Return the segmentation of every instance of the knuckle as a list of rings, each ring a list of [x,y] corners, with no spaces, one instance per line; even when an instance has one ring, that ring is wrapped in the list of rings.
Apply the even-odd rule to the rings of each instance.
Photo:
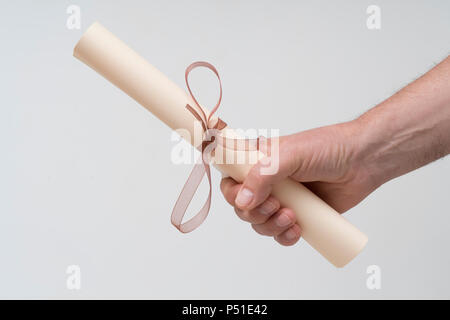
[[[249,222],[256,224],[261,224],[265,223],[268,219],[269,218],[262,214],[258,211],[254,209],[255,210],[251,210],[249,214],[251,221]]]
[[[267,176],[263,175],[260,174],[260,167],[257,163],[255,166],[253,166],[249,173],[247,177],[248,181],[252,181],[250,182],[256,187],[258,187],[264,184],[265,184],[266,180],[267,180]]]
[[[300,229],[297,225],[294,225],[286,231],[275,237],[274,237],[277,242],[284,246],[291,246],[298,242],[301,236]]]
[[[280,245],[285,246],[291,246],[295,244],[296,242],[297,241],[289,242],[282,238],[275,238],[275,239]]]
[[[230,188],[232,184],[229,178],[224,178],[221,180],[220,187],[220,188],[223,194],[227,194],[230,189]]]
[[[220,188],[223,193],[226,189],[227,183],[227,178],[223,178],[220,183]]]
[[[263,204],[265,207],[266,205],[266,211],[271,211],[267,214],[272,214],[278,211],[279,210],[281,205],[279,201],[275,197],[271,196],[269,196]]]
[[[267,232],[266,228],[262,227],[264,226],[260,224],[252,224],[252,229],[253,227],[254,231],[260,235],[265,236],[269,236],[271,235]]]
[[[246,222],[251,222],[248,220],[250,220],[249,218],[248,211],[245,211],[235,207],[235,209],[234,209],[236,213],[240,219]]]

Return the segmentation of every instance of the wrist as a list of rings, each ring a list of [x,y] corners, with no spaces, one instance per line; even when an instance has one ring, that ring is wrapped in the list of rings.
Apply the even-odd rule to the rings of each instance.
[[[390,169],[381,165],[380,157],[385,146],[387,139],[373,128],[369,120],[362,117],[360,117],[347,123],[348,129],[351,136],[351,141],[352,156],[350,160],[352,169],[360,181],[366,185],[368,189],[374,190],[392,178]]]

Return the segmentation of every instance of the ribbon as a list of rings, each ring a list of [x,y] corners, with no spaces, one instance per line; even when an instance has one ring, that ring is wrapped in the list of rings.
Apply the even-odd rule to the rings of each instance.
[[[188,178],[174,206],[171,217],[171,222],[177,229],[183,233],[187,233],[192,231],[202,224],[209,212],[211,204],[212,186],[211,175],[209,161],[209,156],[216,146],[209,151],[206,147],[214,141],[216,137],[213,133],[221,130],[228,125],[218,117],[214,124],[211,124],[211,118],[219,107],[222,99],[222,86],[220,77],[218,72],[214,66],[207,62],[200,61],[195,62],[188,66],[185,72],[185,81],[190,95],[195,104],[193,106],[186,104],[185,108],[190,111],[197,120],[201,123],[203,131],[203,136],[200,161],[197,161]],[[219,83],[220,92],[218,101],[208,116],[207,116],[195,97],[189,85],[188,77],[190,72],[194,69],[199,67],[204,67],[210,69],[216,76]],[[209,184],[209,191],[207,199],[202,207],[195,216],[186,222],[182,222],[187,209],[200,184],[206,174]],[[245,145],[237,147],[235,143],[241,139],[235,139],[225,138],[221,134],[215,142],[225,148],[229,145],[233,145],[232,149],[245,151],[252,150],[259,150],[260,140],[261,136],[256,139],[245,139]]]
[[[186,182],[176,202],[172,212],[171,219],[172,223],[180,232],[187,233],[197,228],[206,218],[209,212],[211,203],[212,189],[211,175],[209,162],[207,158],[210,155],[206,154],[207,146],[215,140],[207,140],[210,136],[210,130],[221,130],[226,127],[226,123],[219,118],[213,126],[210,124],[212,115],[216,112],[220,105],[222,98],[222,86],[219,74],[215,67],[209,63],[200,61],[201,62],[195,62],[188,66],[185,72],[185,80],[190,95],[195,104],[195,108],[188,104],[185,106],[201,124],[203,129],[203,139],[201,149],[201,161],[197,161]],[[188,79],[189,73],[194,69],[199,67],[205,67],[211,70],[216,75],[219,82],[220,93],[218,101],[207,117],[191,90]],[[196,215],[186,222],[182,222],[187,209],[205,174],[207,176],[209,184],[209,194],[203,206]]]

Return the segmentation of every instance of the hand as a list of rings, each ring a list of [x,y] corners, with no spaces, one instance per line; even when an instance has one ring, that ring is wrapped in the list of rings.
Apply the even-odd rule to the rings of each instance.
[[[272,186],[286,177],[290,177],[302,183],[340,213],[344,212],[356,205],[383,183],[425,165],[450,153],[450,56],[427,73],[357,119],[349,122],[315,129],[279,138],[279,170],[274,175],[260,175],[260,162],[253,166],[243,184],[239,184],[230,178],[223,179],[221,185],[222,192],[229,203],[234,206],[237,214],[240,218],[252,224],[253,229],[262,235],[273,236],[281,245],[291,245],[298,242],[301,232],[292,209],[280,207],[279,201],[270,195]]]
[[[341,213],[351,208],[357,204],[376,188],[379,184],[371,178],[364,164],[363,156],[358,150],[360,124],[356,121],[323,127],[279,138],[279,169],[275,175],[260,175],[260,162],[253,166],[243,184],[238,183],[229,177],[223,179],[221,183],[221,189],[226,200],[233,206],[239,218],[250,223],[255,231],[260,234],[273,237],[279,243],[286,246],[295,244],[301,236],[301,231],[293,211],[289,208],[281,207],[279,201],[270,195],[272,186],[286,177],[290,177],[302,183],[336,210]]]

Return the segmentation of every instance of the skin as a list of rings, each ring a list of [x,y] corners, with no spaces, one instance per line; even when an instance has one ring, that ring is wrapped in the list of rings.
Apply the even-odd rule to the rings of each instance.
[[[270,195],[272,186],[286,177],[290,177],[302,183],[341,214],[355,206],[377,188],[388,181],[425,165],[450,153],[450,56],[424,75],[355,120],[279,137],[279,171],[272,175],[260,175],[261,164],[257,163],[252,168],[242,185],[227,176],[221,180],[221,189],[226,201],[233,206],[238,217],[250,223],[253,229],[259,234],[272,237],[281,244],[287,246],[295,244],[301,238],[301,232],[292,209],[281,207],[278,200]]]

